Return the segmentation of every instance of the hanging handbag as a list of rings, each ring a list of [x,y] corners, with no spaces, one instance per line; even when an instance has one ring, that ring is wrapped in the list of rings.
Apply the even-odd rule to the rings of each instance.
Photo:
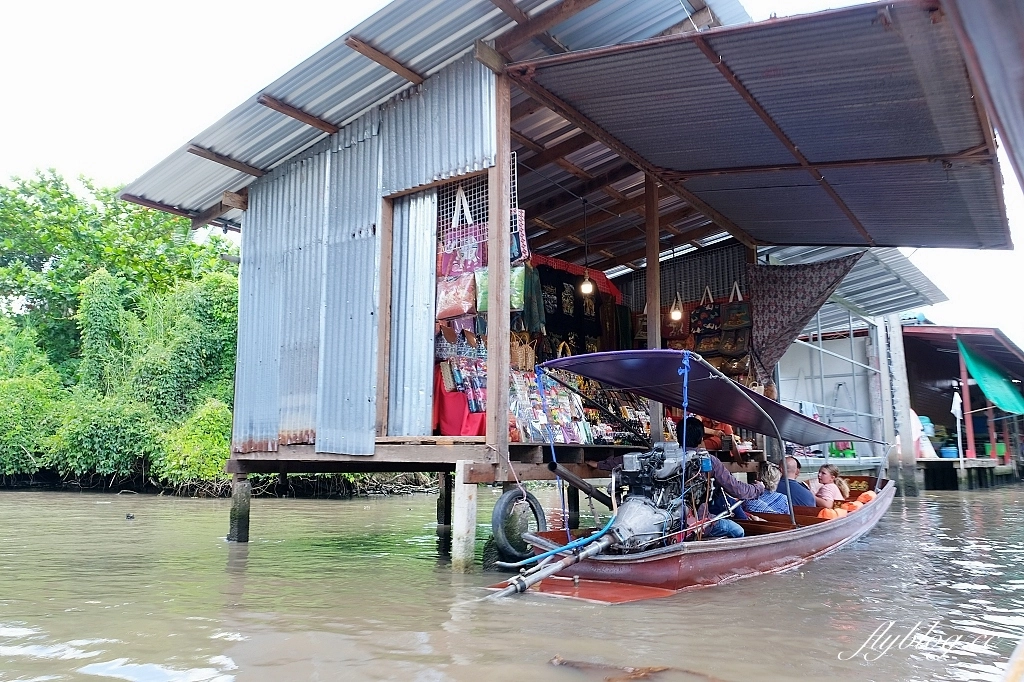
[[[706,357],[719,355],[722,337],[720,332],[709,332],[697,336],[694,351],[702,356]]]
[[[719,349],[722,355],[736,357],[748,354],[750,333],[750,329],[736,329],[721,332],[721,341]]]
[[[454,356],[458,337],[457,332],[449,327],[445,326],[441,326],[438,330],[435,336],[435,358],[438,360],[446,360]]]
[[[709,286],[706,286],[700,302],[690,315],[690,321],[691,333],[695,335],[702,335],[711,332],[718,332],[721,328],[721,308],[719,304],[715,303]]]
[[[635,326],[637,331],[633,340],[646,340],[648,335],[647,330],[647,307],[645,304],[644,312],[636,316]]]
[[[563,341],[558,346],[556,350],[556,358],[568,357],[572,355],[572,352],[571,348],[567,342]]]
[[[437,281],[437,293],[436,318],[440,320],[462,316],[476,311],[476,290],[474,273],[470,272],[455,276],[443,277]]]
[[[460,184],[456,193],[453,211],[448,228],[441,231],[441,264],[440,274],[446,276],[470,273],[486,265],[486,246],[488,225],[484,223],[475,223],[473,219],[464,189]]]
[[[744,329],[752,326],[751,302],[744,300],[740,290],[738,281],[734,281],[730,295],[729,302],[721,305],[721,330],[729,330]]]
[[[526,262],[530,257],[530,252],[527,241],[527,229],[524,209],[512,209],[510,216],[511,222],[510,247],[511,265],[515,266]]]

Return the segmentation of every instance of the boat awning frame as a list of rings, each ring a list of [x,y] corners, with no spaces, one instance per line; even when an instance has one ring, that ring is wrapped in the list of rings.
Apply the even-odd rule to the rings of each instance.
[[[874,4],[563,54],[511,64],[505,70],[520,88],[659,182],[745,244],[1012,249],[992,126],[971,81],[954,31],[936,3],[906,0]]]
[[[685,382],[687,393],[687,409],[694,413],[774,437],[776,426],[783,440],[805,445],[837,441],[882,442],[871,438],[847,432],[807,417],[732,381],[711,367],[701,356],[690,351],[664,350],[634,350],[593,353],[550,360],[541,364],[540,368],[565,370],[667,405],[682,407]],[[690,360],[684,383],[683,362],[688,355]]]

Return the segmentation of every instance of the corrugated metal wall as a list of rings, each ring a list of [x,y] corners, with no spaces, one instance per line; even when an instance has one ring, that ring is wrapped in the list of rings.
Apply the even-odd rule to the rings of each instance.
[[[734,281],[738,282],[744,297],[749,296],[746,272],[746,247],[737,243],[724,246],[708,248],[661,262],[661,304],[666,307],[671,305],[678,291],[684,302],[701,300],[705,286],[709,286],[716,300],[728,299]],[[644,269],[613,280],[623,294],[623,303],[636,312],[644,311],[646,303],[646,275]]]
[[[389,195],[440,180],[493,166],[496,146],[493,116],[495,97],[495,76],[470,54],[453,63],[417,87],[409,90],[390,101],[384,108],[383,117],[385,144],[384,161],[384,194]]]
[[[431,435],[431,424],[434,348],[436,256],[437,246],[437,193],[434,189],[398,198],[394,204],[392,269],[391,332],[388,420],[388,435]]]
[[[238,351],[236,370],[236,408],[233,433],[233,449],[238,452],[276,450],[279,444],[313,443],[316,426],[316,385],[320,319],[323,213],[328,147],[322,143],[306,155],[275,170],[250,187],[250,205],[243,228]]]
[[[494,160],[494,75],[469,56],[454,63],[419,86],[366,115],[250,186],[250,205],[244,217],[233,451],[275,451],[279,444],[315,443],[317,452],[373,455],[376,419],[380,242],[379,233],[381,197],[491,166]],[[430,434],[436,234],[436,192],[431,191],[395,200],[392,295],[389,430],[394,435]]]
[[[373,455],[374,449],[376,412],[380,242],[377,227],[380,221],[381,138],[377,135],[372,135],[333,150],[329,178],[329,195],[323,274],[323,311],[318,404],[316,451],[357,455]]]

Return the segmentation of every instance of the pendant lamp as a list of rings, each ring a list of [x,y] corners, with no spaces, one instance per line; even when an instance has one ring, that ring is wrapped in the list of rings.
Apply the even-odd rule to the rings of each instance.
[[[670,310],[669,316],[672,321],[678,321],[682,319],[683,315],[682,303],[681,296],[677,289],[673,303]],[[675,246],[673,246],[672,258],[670,262],[674,262],[675,258]]]
[[[585,198],[582,199],[583,209],[583,226],[584,238],[585,260],[584,277],[583,281],[580,285],[579,290],[582,295],[587,296],[591,295],[594,291],[594,285],[589,276],[589,248],[587,232],[587,203]]]

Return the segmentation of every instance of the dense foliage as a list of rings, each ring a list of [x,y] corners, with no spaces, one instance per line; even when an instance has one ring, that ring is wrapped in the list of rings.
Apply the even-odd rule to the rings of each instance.
[[[69,479],[91,478],[153,480],[161,485],[182,486],[201,481],[222,480],[229,447],[238,296],[236,267],[219,256],[237,251],[230,242],[213,234],[201,242],[190,235],[188,221],[118,201],[115,190],[98,188],[83,179],[77,191],[61,176],[51,172],[0,187],[0,475],[30,475],[49,470]]]

